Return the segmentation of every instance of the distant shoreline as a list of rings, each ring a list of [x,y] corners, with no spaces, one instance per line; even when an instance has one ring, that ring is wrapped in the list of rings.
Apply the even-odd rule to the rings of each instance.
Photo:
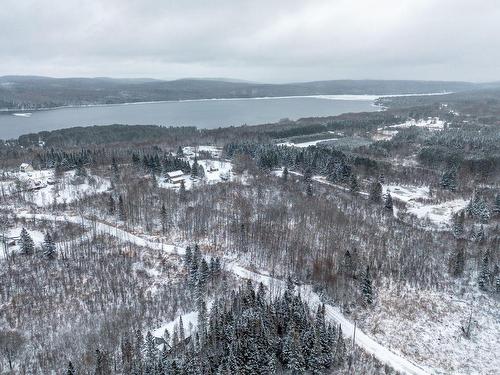
[[[402,94],[382,94],[378,95],[364,94],[334,94],[330,95],[326,94],[307,95],[285,96],[248,97],[228,98],[212,98],[190,99],[167,100],[149,101],[114,103],[91,104],[71,105],[51,107],[43,107],[31,109],[9,109],[11,108],[0,109],[0,114],[8,114],[12,115],[16,113],[20,114],[71,108],[111,107],[116,106],[170,103],[217,101],[235,101],[258,100],[297,99],[312,98],[327,100],[362,101],[374,101],[380,98],[387,97],[423,96],[434,96],[450,94],[454,92],[438,92],[436,93]]]

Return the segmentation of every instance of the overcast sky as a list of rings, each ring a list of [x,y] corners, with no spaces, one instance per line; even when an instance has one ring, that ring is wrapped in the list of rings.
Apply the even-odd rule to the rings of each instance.
[[[498,0],[254,0],[48,0],[2,0],[0,6],[0,75],[15,74],[49,75],[58,77],[78,76],[147,77],[170,79],[185,77],[228,77],[267,82],[301,81],[344,78],[462,80],[479,81],[500,80],[500,4]]]

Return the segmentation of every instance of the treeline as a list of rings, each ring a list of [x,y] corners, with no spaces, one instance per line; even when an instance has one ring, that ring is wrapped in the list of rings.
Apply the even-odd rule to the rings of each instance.
[[[170,81],[147,79],[76,78],[60,78],[21,76],[0,76],[0,99],[1,109],[26,109],[49,108],[58,106],[123,103],[190,99],[266,97],[327,94],[385,94],[423,93],[447,90],[454,91],[468,90],[478,86],[477,84],[460,82],[378,80],[343,80],[280,84],[268,84],[219,80],[185,79]]]
[[[186,335],[182,318],[172,331],[165,334],[166,339],[161,346],[149,331],[145,336],[139,330],[133,335],[133,339],[125,338],[121,345],[121,360],[113,369],[107,353],[97,350],[95,358],[95,374],[104,375],[115,374],[160,375],[216,374],[239,374],[243,375],[266,374],[317,374],[346,373],[357,364],[352,356],[352,350],[347,348],[340,326],[333,326],[326,321],[324,304],[312,313],[306,302],[294,292],[295,287],[289,279],[285,291],[277,297],[270,297],[261,283],[256,290],[250,280],[230,297],[215,299],[209,313],[203,297],[198,302],[198,318],[196,330],[192,335]],[[76,373],[75,365],[69,364],[69,371]],[[386,367],[385,374],[392,374],[391,369]],[[373,373],[379,372],[372,368]]]
[[[379,163],[372,159],[346,154],[341,151],[328,147],[315,147],[299,148],[283,146],[272,144],[246,143],[232,143],[224,145],[223,153],[229,158],[234,158],[240,155],[246,155],[252,158],[260,169],[267,171],[282,167],[292,170],[297,170],[301,173],[305,174],[311,178],[313,174],[317,174],[325,176],[330,182],[336,182],[347,183],[356,173],[374,175],[380,172],[385,166],[385,164]]]
[[[18,140],[19,144],[25,147],[37,145],[40,140],[44,142],[46,147],[78,147],[88,145],[100,145],[127,142],[132,143],[151,142],[161,140],[166,140],[188,139],[196,135],[198,131],[195,127],[165,127],[153,125],[116,125],[102,126],[76,127],[51,131],[45,131],[34,134],[21,135]]]

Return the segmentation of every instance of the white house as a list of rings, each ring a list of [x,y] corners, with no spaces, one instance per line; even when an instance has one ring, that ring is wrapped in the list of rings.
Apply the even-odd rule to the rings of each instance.
[[[187,177],[182,170],[175,170],[177,171],[167,172],[166,175],[166,182],[172,183],[175,184],[179,183]]]
[[[24,173],[33,171],[34,170],[31,164],[26,163],[22,163],[19,168],[19,171]]]

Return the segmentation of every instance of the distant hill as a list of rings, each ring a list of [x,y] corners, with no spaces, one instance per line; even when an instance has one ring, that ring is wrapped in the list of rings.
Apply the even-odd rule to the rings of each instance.
[[[92,78],[55,78],[35,76],[2,76],[0,80],[0,109],[31,109],[76,105],[111,104],[134,102],[197,99],[226,98],[241,98],[307,95],[360,94],[412,94],[449,91],[460,92],[482,87],[481,85],[467,82],[377,80],[342,80],[281,84],[266,84],[224,79],[183,79],[166,81],[143,78],[134,79]]]

